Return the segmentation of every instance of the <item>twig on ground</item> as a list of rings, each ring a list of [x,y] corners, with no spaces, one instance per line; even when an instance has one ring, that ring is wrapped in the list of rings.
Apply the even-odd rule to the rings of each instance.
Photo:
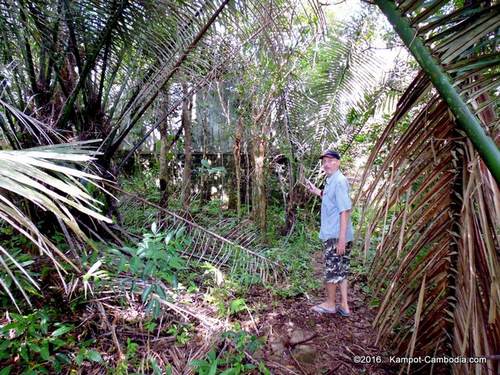
[[[152,298],[155,299],[162,304],[166,306],[177,313],[182,316],[187,320],[189,320],[188,315],[198,320],[204,326],[208,328],[212,328],[221,322],[217,320],[206,315],[201,316],[192,312],[173,303],[171,303],[161,298],[157,295],[153,293]]]
[[[251,313],[248,307],[248,305],[247,307],[245,303],[245,307],[252,322],[255,330],[258,335],[260,334],[259,330]]]
[[[292,348],[293,348],[298,345],[302,344],[311,340],[316,337],[318,336],[317,332],[314,332],[313,334],[308,337],[305,338],[301,340],[294,342],[289,342],[289,347]]]
[[[259,362],[254,358],[246,351],[243,351],[244,353],[250,361],[251,362],[258,367],[259,366]]]
[[[303,375],[307,375],[307,373],[297,360],[292,353],[293,352],[289,349],[288,348],[288,352],[290,356],[300,371]]]
[[[277,362],[270,361],[266,363],[268,364],[267,365],[271,367],[283,369],[287,371],[291,374],[296,375],[300,375],[300,373],[298,373],[290,369],[285,366],[284,366]]]
[[[162,329],[163,323],[163,314],[160,318],[160,323],[159,321],[157,332],[156,339],[158,339],[160,335]]]
[[[108,319],[106,315],[106,313],[103,306],[101,302],[97,302],[97,305],[102,319],[107,326],[111,333],[113,341],[118,352],[120,361],[124,359],[125,358],[122,351],[120,344],[117,337],[114,325],[111,324]]]

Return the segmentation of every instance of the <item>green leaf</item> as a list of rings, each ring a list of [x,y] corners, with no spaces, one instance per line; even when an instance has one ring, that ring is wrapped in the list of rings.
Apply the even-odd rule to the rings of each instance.
[[[29,349],[37,353],[39,353],[41,350],[40,346],[37,345],[37,344],[30,342],[28,344]]]
[[[71,325],[63,325],[54,331],[51,336],[54,337],[58,337],[63,335],[73,330],[73,326]]]
[[[259,370],[262,374],[267,375],[271,375],[271,373],[269,369],[265,366],[264,362],[260,361],[259,364]]]
[[[83,362],[84,358],[84,354],[82,350],[81,349],[79,353],[75,358],[75,362],[79,367]]]
[[[153,369],[153,374],[156,375],[162,375],[162,371],[157,362],[154,358],[150,358],[150,362]]]
[[[144,290],[142,294],[142,301],[145,302],[148,298],[148,297],[151,292],[153,288],[153,285],[148,285]]]
[[[130,263],[130,269],[133,273],[137,274],[141,267],[142,267],[142,263],[139,258],[134,256],[134,257],[131,258]]]
[[[195,360],[197,359],[190,361],[191,366],[198,368],[200,368],[210,365],[208,364],[210,363],[205,360]]]
[[[43,311],[40,312],[41,317],[40,324],[40,328],[43,334],[46,335],[48,332],[48,324],[49,318],[47,314]]]
[[[3,340],[3,342],[0,342],[0,355],[3,351],[4,353],[11,345],[11,341],[9,340]]]
[[[57,348],[62,347],[67,345],[68,343],[67,338],[66,341],[59,338],[55,338],[50,341],[52,345],[53,345]]]
[[[86,353],[86,357],[90,360],[98,363],[102,362],[102,358],[100,353],[94,350],[90,350]]]
[[[70,358],[66,355],[62,353],[56,353],[55,356],[57,361],[58,361],[63,364],[70,364],[71,362]]]
[[[168,245],[172,238],[174,234],[173,232],[168,232],[164,240],[165,245],[169,246]]]
[[[26,345],[23,344],[20,349],[20,356],[27,362],[28,362],[30,358],[29,355]]]
[[[218,364],[218,359],[216,359],[212,362],[208,375],[216,375]]]
[[[44,361],[45,360],[48,361],[50,357],[49,348],[48,342],[46,340],[43,344],[42,349],[41,347],[40,355]]]
[[[237,313],[244,310],[246,306],[245,300],[241,298],[231,301],[230,306],[230,313],[233,314]]]
[[[225,370],[219,375],[236,375],[240,372],[234,368],[230,368]]]
[[[150,262],[147,262],[143,272],[143,278],[146,279],[147,279],[153,275],[155,267],[155,265],[153,262],[149,261]]]
[[[0,375],[9,375],[11,370],[12,366],[11,367],[10,365],[0,370]]]

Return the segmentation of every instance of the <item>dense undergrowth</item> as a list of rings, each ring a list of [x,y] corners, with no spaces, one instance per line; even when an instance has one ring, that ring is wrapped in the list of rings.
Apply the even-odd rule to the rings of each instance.
[[[3,309],[0,325],[0,375],[13,374],[84,373],[99,371],[112,374],[153,373],[172,373],[172,363],[158,355],[160,339],[179,352],[200,346],[201,337],[210,331],[210,336],[196,356],[185,359],[194,372],[200,374],[270,373],[264,363],[253,357],[266,340],[260,337],[247,321],[263,307],[253,300],[252,294],[255,290],[272,295],[271,304],[280,304],[290,298],[309,293],[322,285],[312,272],[311,255],[320,248],[315,218],[308,211],[299,209],[297,224],[291,236],[281,236],[276,229],[284,220],[282,210],[269,208],[270,231],[264,235],[263,254],[283,267],[279,279],[266,283],[248,274],[243,266],[229,268],[183,257],[182,250],[189,247],[193,240],[184,228],[169,229],[161,224],[161,218],[155,209],[124,200],[120,209],[124,226],[137,241],[129,241],[122,246],[95,242],[93,248],[83,245],[78,261],[86,271],[84,275],[65,277],[66,286],[55,273],[51,264],[43,261],[31,244],[9,232],[9,227],[2,227],[2,239],[9,238],[9,247],[26,268],[30,266],[30,277],[41,281],[42,290],[28,289],[32,295],[33,307],[22,306],[20,314],[10,307],[8,296],[0,295]],[[224,223],[223,232],[237,231],[241,222],[252,225],[248,218],[237,219],[233,211],[225,209],[220,201],[214,200],[206,204],[193,200],[190,218],[215,231]],[[151,173],[129,181],[125,186],[127,190],[155,201],[159,199]],[[52,238],[62,250],[69,250],[62,234],[55,232]],[[27,275],[16,275],[22,283]],[[212,324],[208,329],[204,318]],[[173,199],[172,210],[177,208]]]

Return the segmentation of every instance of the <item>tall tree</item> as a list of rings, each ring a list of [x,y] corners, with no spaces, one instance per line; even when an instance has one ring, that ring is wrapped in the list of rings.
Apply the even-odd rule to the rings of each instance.
[[[192,118],[192,101],[188,94],[189,88],[187,83],[183,82],[182,85],[183,98],[182,111],[182,125],[184,132],[184,165],[182,183],[182,198],[183,208],[186,209],[189,207],[191,195],[192,148],[192,132],[191,128]]]
[[[158,110],[159,114],[163,119],[159,129],[160,135],[159,165],[159,188],[161,193],[160,204],[163,208],[168,206],[169,188],[169,160],[170,150],[172,146],[169,140],[169,125],[168,116],[164,115],[169,106],[169,97],[168,90],[165,90],[161,97]]]

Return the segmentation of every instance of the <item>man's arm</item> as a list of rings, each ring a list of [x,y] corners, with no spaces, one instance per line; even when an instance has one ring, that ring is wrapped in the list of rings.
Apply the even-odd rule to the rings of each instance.
[[[338,208],[340,212],[340,221],[339,236],[337,246],[337,254],[342,255],[345,253],[346,244],[347,230],[350,214],[352,206],[351,201],[349,195],[349,189],[348,184],[345,178],[336,185],[335,197]]]
[[[346,244],[347,224],[349,219],[350,214],[350,210],[345,210],[340,213],[340,224],[339,237],[337,245],[337,254],[342,256],[345,252]]]

